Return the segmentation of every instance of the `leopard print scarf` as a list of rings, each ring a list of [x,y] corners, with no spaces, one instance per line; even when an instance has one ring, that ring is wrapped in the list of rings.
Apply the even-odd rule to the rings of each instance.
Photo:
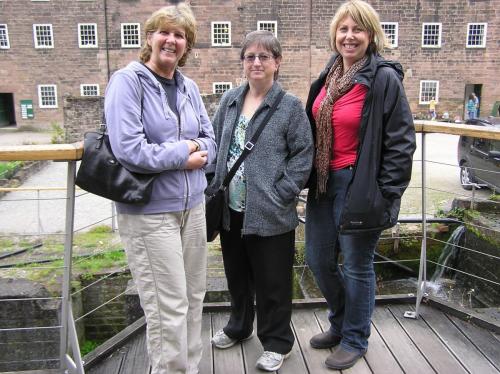
[[[316,152],[315,165],[317,172],[317,185],[316,196],[326,193],[330,161],[332,154],[333,142],[334,136],[333,132],[332,113],[335,102],[352,88],[354,75],[364,66],[368,58],[366,55],[364,57],[352,65],[347,72],[343,73],[343,60],[341,56],[336,59],[328,74],[325,82],[326,96],[319,107],[316,125]]]

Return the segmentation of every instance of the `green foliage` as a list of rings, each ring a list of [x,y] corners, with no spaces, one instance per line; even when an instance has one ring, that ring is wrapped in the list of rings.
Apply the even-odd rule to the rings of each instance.
[[[8,162],[0,162],[0,179],[10,179],[17,171],[21,166],[22,168],[23,162],[21,161],[10,161]]]
[[[495,194],[495,193],[489,196],[489,200],[493,201],[498,202],[500,201],[500,194]]]
[[[51,127],[52,131],[51,142],[53,144],[59,144],[64,143],[65,133],[64,129],[56,122],[54,121],[55,122],[51,122]]]
[[[96,348],[102,343],[97,341],[91,340],[87,340],[82,344],[80,346],[80,352],[82,357],[86,355],[96,349]]]
[[[464,217],[467,210],[464,208],[454,208],[446,213],[442,210],[438,211],[437,216],[438,217],[444,217],[458,219],[456,220],[463,221]]]
[[[121,249],[116,251],[108,252],[98,254],[79,261],[74,265],[74,272],[79,273],[84,278],[91,279],[95,275],[101,273],[106,269],[124,267],[127,263],[125,254]]]

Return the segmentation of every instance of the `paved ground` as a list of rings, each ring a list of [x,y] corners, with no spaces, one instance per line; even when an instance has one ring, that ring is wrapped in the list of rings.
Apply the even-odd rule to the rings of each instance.
[[[18,131],[16,127],[8,126],[10,127],[0,127],[0,146],[22,145],[33,144],[50,144],[52,135],[49,131]]]
[[[21,191],[7,194],[4,198],[0,199],[0,233],[42,233],[63,232],[65,221],[65,191],[40,191],[38,196],[38,191]],[[439,134],[428,134],[426,138],[426,159],[430,161],[426,163],[428,187],[427,213],[432,214],[442,207],[448,205],[455,196],[470,196],[471,192],[462,189],[459,182],[459,169],[456,162],[456,153],[458,136]],[[101,221],[105,224],[111,225],[111,216],[112,206],[111,201],[80,191],[77,194],[75,212],[75,229],[82,229]],[[412,182],[404,197],[401,211],[402,215],[417,216],[421,214],[421,163],[420,136],[418,136],[418,146],[415,157]],[[67,175],[67,165],[63,162],[53,162],[24,182],[23,187],[65,187]],[[0,129],[0,146],[35,143],[39,144],[50,143],[51,133],[27,132],[18,132],[11,129]],[[486,198],[492,193],[488,190],[482,190],[475,193],[478,198]]]
[[[22,187],[35,189],[8,193],[0,201],[0,233],[30,234],[63,232],[65,227],[65,191],[67,176],[67,162],[51,162],[37,173],[28,178]],[[110,201],[79,190],[75,202],[75,219],[74,226],[75,230],[88,227],[95,223],[111,225],[112,205]],[[0,128],[0,146],[35,144],[50,144],[52,134],[48,132],[18,131],[14,128]],[[44,187],[61,187],[59,191],[43,191]],[[34,187],[42,189],[38,192]]]

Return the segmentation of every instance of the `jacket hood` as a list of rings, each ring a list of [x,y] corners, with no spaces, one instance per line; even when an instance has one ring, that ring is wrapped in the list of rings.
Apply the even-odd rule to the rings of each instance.
[[[371,82],[377,71],[379,69],[383,67],[387,67],[393,69],[397,74],[400,80],[402,81],[404,77],[404,74],[402,66],[399,62],[384,59],[380,54],[370,54],[367,64],[355,75],[359,82]],[[340,57],[340,54],[336,53],[331,56],[325,68],[325,71],[328,72],[334,63],[336,59]]]
[[[154,75],[144,64],[137,61],[132,61],[127,65],[125,69],[129,69],[146,81],[154,86],[158,86],[158,81]],[[177,86],[184,92],[185,88],[184,87],[184,77],[177,68],[174,74]]]

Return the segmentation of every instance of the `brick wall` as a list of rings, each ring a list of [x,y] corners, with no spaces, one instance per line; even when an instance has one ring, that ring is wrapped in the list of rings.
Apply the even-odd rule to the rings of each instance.
[[[51,121],[67,125],[63,114],[63,99],[66,95],[79,97],[80,83],[99,84],[103,94],[109,74],[137,58],[139,48],[120,48],[120,22],[143,22],[155,10],[169,3],[163,0],[106,0],[107,8],[104,0],[75,1],[55,0],[44,2],[33,2],[29,0],[11,1],[0,1],[0,24],[8,24],[11,49],[0,49],[0,93],[13,93],[18,125],[48,126]],[[421,80],[440,80],[438,114],[448,110],[451,117],[462,115],[466,84],[482,84],[481,103],[482,114],[488,114],[496,100],[500,100],[500,81],[497,70],[500,53],[500,28],[499,0],[402,0],[398,1],[374,0],[370,3],[379,11],[382,21],[399,22],[399,48],[383,52],[386,57],[398,60],[403,64],[406,75],[404,83],[413,112],[427,112],[427,105],[418,104],[419,86]],[[240,44],[244,34],[257,28],[257,20],[276,20],[278,24],[278,36],[283,45],[284,56],[280,72],[280,79],[284,87],[305,100],[311,80],[315,78],[330,56],[328,28],[331,18],[341,1],[319,0],[278,2],[270,0],[200,0],[190,2],[198,22],[198,41],[183,71],[198,83],[202,93],[211,93],[213,81],[230,81],[236,86],[241,80],[241,64],[238,58]],[[465,49],[466,31],[468,22],[488,22],[487,44],[485,49]],[[443,28],[442,47],[438,49],[422,49],[421,44],[422,22],[441,22]],[[211,21],[231,21],[233,44],[229,47],[211,47],[210,26]],[[55,48],[51,49],[34,49],[32,23],[53,23]],[[97,23],[99,47],[91,49],[78,48],[77,23]],[[57,84],[59,104],[58,109],[40,109],[38,105],[37,88],[38,84]],[[34,100],[35,120],[21,120],[19,104],[20,99]]]

